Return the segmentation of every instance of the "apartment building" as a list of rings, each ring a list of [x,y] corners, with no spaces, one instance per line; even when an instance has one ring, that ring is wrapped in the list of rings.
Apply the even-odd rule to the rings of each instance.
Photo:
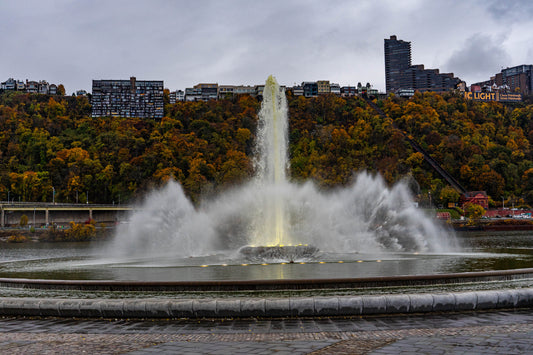
[[[128,117],[151,118],[163,118],[163,81],[144,81],[138,80],[133,76],[128,80],[93,80],[92,87],[92,117]]]
[[[329,94],[330,92],[330,82],[325,80],[321,80],[316,82],[317,86],[317,93],[318,95]]]

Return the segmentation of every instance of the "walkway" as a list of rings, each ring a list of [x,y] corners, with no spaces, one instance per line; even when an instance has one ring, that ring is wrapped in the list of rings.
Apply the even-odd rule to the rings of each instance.
[[[148,354],[339,354],[504,354],[521,354],[533,352],[533,310],[377,317],[261,319],[197,320],[140,320],[32,318],[0,318],[0,354]]]

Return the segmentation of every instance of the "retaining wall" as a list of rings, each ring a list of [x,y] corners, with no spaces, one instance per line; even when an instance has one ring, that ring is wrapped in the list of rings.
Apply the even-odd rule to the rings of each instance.
[[[28,298],[0,298],[0,316],[29,316],[127,318],[205,318],[238,317],[303,317],[326,316],[346,316],[443,312],[455,312],[500,309],[531,308],[533,304],[533,288],[492,291],[390,295],[322,297],[251,298],[196,299],[74,299]]]

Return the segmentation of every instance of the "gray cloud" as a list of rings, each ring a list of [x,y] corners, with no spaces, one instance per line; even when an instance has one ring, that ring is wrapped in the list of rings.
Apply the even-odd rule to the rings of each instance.
[[[500,71],[502,67],[506,66],[510,62],[511,58],[509,54],[503,48],[501,43],[505,41],[505,36],[501,35],[496,38],[483,34],[478,33],[471,36],[463,43],[463,47],[453,53],[446,63],[445,68],[455,72],[455,74],[470,83],[489,79],[486,74],[490,73],[494,74]]]
[[[505,22],[509,23],[517,21],[522,22],[529,22],[533,14],[533,2],[530,0],[514,0],[510,1],[494,0],[489,0],[488,5],[489,3],[488,10],[494,18],[498,21]]]
[[[343,85],[369,82],[384,90],[383,40],[393,34],[412,43],[414,62],[454,73],[473,80],[482,80],[494,74],[502,66],[515,65],[509,60],[526,56],[527,48],[519,44],[502,49],[495,34],[507,32],[512,40],[514,24],[497,19],[496,13],[513,14],[523,6],[528,12],[531,7],[527,2],[488,1],[448,2],[433,2],[421,0],[408,0],[400,2],[393,0],[374,1],[370,0],[325,2],[317,0],[226,1],[104,0],[81,1],[61,0],[46,2],[35,0],[0,1],[0,42],[3,54],[0,58],[0,81],[13,77],[20,79],[45,79],[51,82],[64,84],[69,92],[79,89],[91,90],[91,79],[126,79],[133,74],[140,79],[163,79],[170,90],[182,89],[200,82],[217,82],[221,84],[260,84],[272,73],[283,84],[290,85],[307,80],[329,80]],[[481,44],[476,41],[463,43],[464,38],[473,38],[483,30],[489,41]],[[524,33],[532,21],[531,16],[521,20],[517,33]],[[529,38],[523,36],[520,43],[527,43]]]

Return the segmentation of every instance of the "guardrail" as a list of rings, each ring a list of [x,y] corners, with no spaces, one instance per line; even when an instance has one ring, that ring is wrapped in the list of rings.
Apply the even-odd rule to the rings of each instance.
[[[108,207],[112,208],[113,207],[134,208],[134,206],[129,204],[94,204],[74,203],[70,203],[36,202],[26,202],[4,201],[0,201],[0,208],[5,206],[18,207],[26,207],[30,208],[37,207],[89,207],[87,208],[94,207]]]

